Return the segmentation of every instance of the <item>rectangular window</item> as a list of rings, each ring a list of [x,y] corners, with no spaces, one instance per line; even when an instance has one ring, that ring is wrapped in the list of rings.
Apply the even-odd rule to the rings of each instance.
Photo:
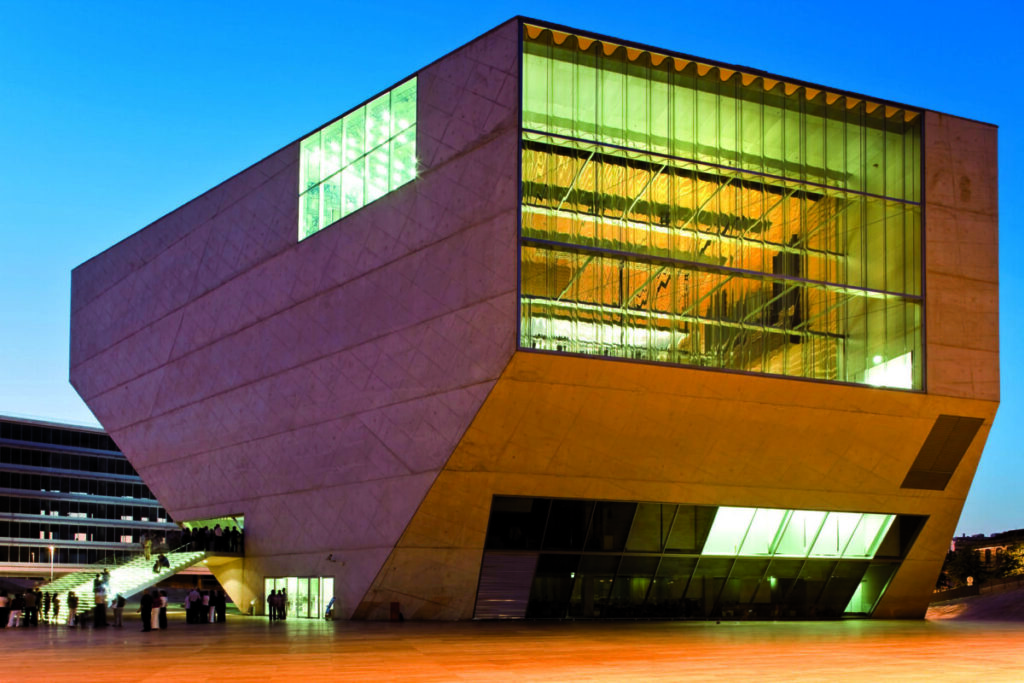
[[[646,51],[527,25],[523,50],[520,348],[623,358],[918,390],[923,387],[921,251],[921,117],[919,112]]]
[[[298,239],[302,240],[414,179],[417,171],[416,148],[416,105],[417,81],[414,77],[300,141],[299,219]]]

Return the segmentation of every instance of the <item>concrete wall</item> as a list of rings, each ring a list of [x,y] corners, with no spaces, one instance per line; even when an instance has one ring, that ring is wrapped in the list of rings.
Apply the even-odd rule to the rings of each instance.
[[[73,271],[71,381],[176,521],[244,514],[247,534],[246,580],[262,605],[262,575],[334,575],[341,616],[354,609],[514,351],[516,314],[518,26],[509,22],[418,73],[418,179],[297,244],[298,143],[293,143]],[[330,552],[341,562],[325,562]]]

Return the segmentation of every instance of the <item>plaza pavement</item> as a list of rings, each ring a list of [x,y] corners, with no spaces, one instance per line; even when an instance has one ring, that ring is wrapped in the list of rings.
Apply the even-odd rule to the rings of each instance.
[[[122,629],[87,630],[47,627],[0,630],[0,681],[285,681],[303,683],[311,681],[580,681],[617,680],[654,681],[752,680],[767,681],[1009,681],[1024,680],[1024,625],[1017,622],[954,620],[802,622],[471,622],[340,623],[293,619],[272,624],[262,617],[229,616],[228,624],[189,626],[180,613],[172,613],[170,628],[164,632],[142,633],[136,616]]]

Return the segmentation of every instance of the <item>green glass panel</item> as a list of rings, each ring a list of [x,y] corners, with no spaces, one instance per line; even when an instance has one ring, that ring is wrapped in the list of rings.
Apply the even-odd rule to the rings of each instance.
[[[416,178],[416,166],[417,162],[415,151],[416,129],[415,125],[400,133],[390,141],[390,177],[389,188],[393,190]]]
[[[320,182],[320,163],[321,155],[320,144],[321,136],[319,131],[302,140],[300,144],[300,183],[299,192],[303,192],[316,185]]]
[[[417,101],[417,79],[413,78],[400,85],[391,91],[390,115],[391,135],[394,136],[414,125],[417,119],[416,111]]]
[[[855,513],[829,512],[824,522],[810,553],[810,557],[837,557],[841,556],[852,536],[860,520],[861,514]]]
[[[366,153],[366,108],[362,107],[343,118],[344,137],[343,167],[349,165]]]
[[[320,186],[314,186],[299,197],[299,213],[300,217],[299,236],[300,240],[310,236],[319,230],[320,226]]]
[[[869,559],[873,558],[879,546],[895,519],[895,515],[873,514],[864,514],[843,553],[843,558],[860,558]]]
[[[341,173],[336,173],[321,184],[321,189],[322,211],[321,218],[323,228],[342,218]]]
[[[745,556],[769,556],[773,554],[788,511],[776,509],[758,509],[754,516],[739,554]]]
[[[734,556],[738,554],[748,530],[756,512],[755,508],[722,507],[718,510],[702,552],[705,555],[725,555]]]
[[[391,125],[390,120],[390,94],[386,93],[368,103],[365,107],[365,138],[367,151],[373,150],[385,142],[390,136]]]
[[[327,178],[334,174],[342,168],[343,124],[340,120],[333,123],[321,131],[321,153],[320,178]]]
[[[365,180],[366,178],[365,190],[366,204],[388,193],[389,181],[389,151],[388,146],[384,145],[371,152],[367,155]]]
[[[315,618],[323,618],[323,607],[320,594],[320,578],[309,578],[309,593],[310,617]]]
[[[323,610],[327,610],[327,605],[335,598],[334,591],[334,577],[321,577],[321,603],[323,606]],[[336,610],[340,610],[340,605],[336,602],[332,609]]]
[[[790,514],[776,548],[776,556],[785,557],[806,557],[809,553],[811,548],[826,517],[826,512],[815,511],[793,510]]]
[[[360,208],[366,203],[364,190],[365,182],[365,156],[357,161],[347,166],[342,172],[342,216],[347,215]]]

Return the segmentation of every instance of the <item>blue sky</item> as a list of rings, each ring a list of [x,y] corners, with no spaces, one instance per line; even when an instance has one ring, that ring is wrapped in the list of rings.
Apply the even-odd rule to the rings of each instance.
[[[1024,311],[1013,298],[1024,276],[1011,257],[1022,250],[1020,194],[1024,162],[1021,89],[1017,83],[1024,53],[1019,32],[1024,13],[1011,2],[828,3],[816,2],[649,3],[553,2],[424,3],[304,2],[73,2],[0,0],[0,413],[95,424],[95,420],[67,382],[70,269],[227,178],[497,24],[521,14],[644,43],[999,125],[1002,404],[957,531],[968,534],[1024,527],[1024,507],[1018,490],[1024,478],[1024,461],[1018,456],[1024,431],[1022,341]]]

